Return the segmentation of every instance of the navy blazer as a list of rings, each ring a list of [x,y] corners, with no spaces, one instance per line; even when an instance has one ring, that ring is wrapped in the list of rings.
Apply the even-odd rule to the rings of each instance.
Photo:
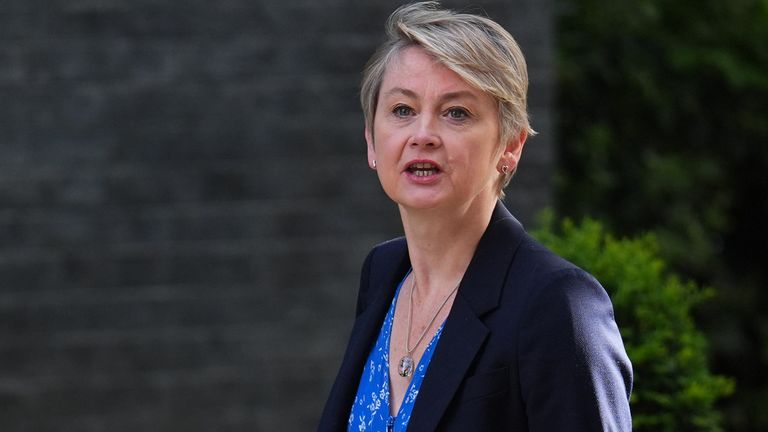
[[[412,431],[631,431],[631,419],[628,401],[632,384],[632,369],[614,318],[612,305],[606,292],[592,276],[551,252],[525,233],[524,229],[502,204],[498,202],[489,224],[465,273],[416,401],[408,429]],[[356,318],[343,361],[322,415],[318,431],[341,431],[345,429],[366,359],[377,337],[396,288],[410,267],[406,239],[400,238],[379,245],[370,252],[363,265]]]

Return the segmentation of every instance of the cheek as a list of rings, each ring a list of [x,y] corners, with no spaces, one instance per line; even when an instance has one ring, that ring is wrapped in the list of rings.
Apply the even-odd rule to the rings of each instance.
[[[375,149],[378,160],[396,162],[402,149],[400,138],[398,135],[386,130],[384,128],[376,130]]]
[[[490,179],[496,179],[496,167],[498,160],[496,156],[498,149],[495,143],[485,142],[474,146],[468,146],[467,150],[455,155],[451,158],[450,165],[464,179],[463,182],[470,183],[484,183]]]
[[[497,162],[501,154],[501,145],[488,134],[479,133],[468,137],[463,141],[465,143],[455,155],[456,162],[464,164],[473,168],[478,169],[493,165]]]

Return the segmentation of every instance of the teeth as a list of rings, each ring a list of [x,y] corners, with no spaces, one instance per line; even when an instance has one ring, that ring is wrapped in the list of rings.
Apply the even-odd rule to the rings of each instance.
[[[436,174],[438,170],[437,166],[431,163],[425,162],[421,162],[415,163],[409,166],[408,170],[412,173],[419,177],[424,177]]]
[[[434,174],[436,171],[432,169],[424,170],[419,169],[414,171],[413,171],[416,176],[422,177]]]
[[[413,168],[418,169],[433,169],[434,167],[434,165],[430,163],[416,163],[412,165]]]

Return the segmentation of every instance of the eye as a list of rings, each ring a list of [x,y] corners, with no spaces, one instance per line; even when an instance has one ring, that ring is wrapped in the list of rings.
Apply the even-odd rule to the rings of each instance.
[[[392,112],[395,116],[400,117],[408,117],[413,115],[414,114],[414,110],[410,107],[405,105],[398,105],[393,108]]]
[[[451,107],[446,112],[446,116],[453,120],[463,120],[469,117],[469,113],[466,109],[459,107]]]

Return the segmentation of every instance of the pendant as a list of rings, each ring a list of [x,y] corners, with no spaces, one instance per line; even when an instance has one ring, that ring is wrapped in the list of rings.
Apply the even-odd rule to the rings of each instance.
[[[400,359],[398,371],[401,377],[408,377],[412,375],[414,368],[414,362],[413,358],[408,355],[405,355]]]

